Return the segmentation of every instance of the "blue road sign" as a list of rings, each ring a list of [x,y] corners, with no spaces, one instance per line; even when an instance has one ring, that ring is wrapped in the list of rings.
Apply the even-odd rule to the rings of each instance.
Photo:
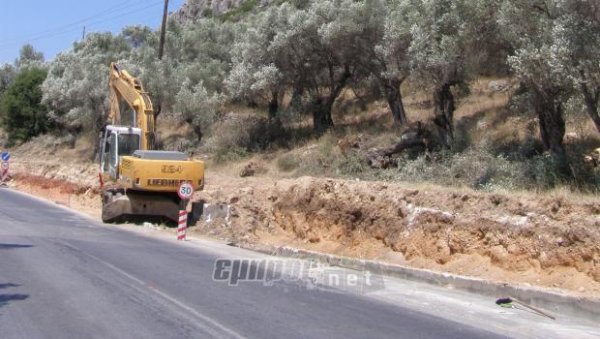
[[[10,157],[10,153],[7,151],[3,151],[1,154],[2,161],[6,162],[9,161]]]

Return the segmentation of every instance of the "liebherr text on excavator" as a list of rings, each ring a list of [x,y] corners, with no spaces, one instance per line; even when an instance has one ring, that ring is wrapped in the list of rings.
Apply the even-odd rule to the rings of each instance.
[[[100,142],[100,184],[102,188],[102,221],[113,222],[129,216],[164,217],[177,221],[179,210],[186,207],[176,193],[182,182],[189,182],[197,191],[204,187],[204,162],[189,159],[186,153],[154,150],[156,141],[155,113],[150,99],[139,80],[120,68],[118,64],[112,63],[110,67],[109,79],[110,99],[111,106],[108,115],[108,124],[103,130]],[[123,101],[132,109],[131,125],[121,125],[121,105]]]

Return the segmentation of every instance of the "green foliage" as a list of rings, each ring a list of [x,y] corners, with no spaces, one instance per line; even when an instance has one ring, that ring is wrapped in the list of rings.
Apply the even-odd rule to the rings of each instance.
[[[202,94],[196,99],[228,96],[229,101],[241,101],[264,107],[276,100],[280,107],[285,94],[294,91],[299,93],[294,111],[324,114],[324,125],[332,124],[330,111],[341,90],[352,83],[354,87],[371,82],[373,76],[394,86],[414,72],[434,77],[448,72],[450,66],[463,59],[468,34],[461,11],[469,9],[468,2],[409,0],[381,0],[270,1],[246,0],[220,17],[201,17],[189,22],[170,21],[167,31],[164,60],[155,59],[159,33],[143,26],[126,27],[120,34],[98,33],[89,35],[85,41],[75,44],[73,50],[59,55],[51,64],[50,76],[44,87],[44,100],[52,110],[53,119],[77,132],[99,125],[106,108],[106,68],[111,61],[118,61],[143,81],[156,106],[165,111],[180,111],[184,121],[190,121],[190,102],[183,102],[184,97],[192,98],[196,92]],[[486,7],[478,3],[468,14],[478,18],[484,17]],[[207,95],[195,89],[201,83]],[[205,120],[201,125],[210,126]]]
[[[0,96],[7,89],[12,82],[16,74],[16,70],[15,67],[9,64],[5,64],[0,67]]]
[[[43,53],[35,50],[31,44],[26,44],[21,48],[19,58],[15,62],[15,66],[18,68],[23,68],[31,66],[34,67],[40,67],[44,60]]]
[[[13,144],[26,141],[42,133],[47,132],[51,124],[48,120],[46,107],[41,104],[42,96],[41,86],[47,74],[45,70],[34,68],[28,68],[21,71],[16,77],[12,83],[6,90],[0,99],[0,117],[4,128],[8,134],[9,138],[9,143]]]
[[[284,146],[286,142],[286,132],[278,121],[250,115],[227,114],[221,117],[217,123],[213,126],[210,137],[206,142],[207,149],[214,153],[223,154],[229,153],[242,154],[264,150],[274,146]]]
[[[220,18],[224,21],[238,21],[243,18],[243,16],[255,9],[259,3],[259,0],[246,0],[241,2],[240,6],[232,9],[223,14]]]
[[[108,110],[108,69],[110,62],[122,60],[131,54],[132,47],[123,35],[114,36],[110,33],[94,33],[87,36],[86,41],[75,43],[72,51],[58,54],[50,66],[48,76],[42,85],[43,95],[43,103],[51,110],[50,115],[51,120],[70,133],[90,132],[95,136],[106,120],[105,115]]]
[[[338,162],[334,164],[335,167],[340,175],[347,177],[355,177],[360,176],[370,170],[366,163],[363,157],[356,153],[352,153],[347,156],[340,158]]]
[[[561,31],[564,29],[558,19],[560,10],[557,1],[542,1],[544,5],[535,0],[527,0],[525,6],[517,4],[511,1],[505,1],[497,18],[505,29],[505,34],[515,47],[515,52],[509,58],[509,63],[519,78],[534,88],[544,91],[562,92],[563,88],[568,87],[570,78],[566,68],[570,56],[569,45]],[[536,6],[538,6],[547,6],[548,13]]]
[[[215,163],[223,163],[234,162],[239,161],[247,157],[248,157],[249,153],[245,149],[241,147],[233,147],[229,148],[218,148],[214,150]]]
[[[413,16],[414,25],[411,29],[412,35],[412,41],[409,49],[411,66],[413,74],[421,83],[439,85],[446,83],[461,83],[464,79],[466,46],[467,34],[466,30],[468,19],[465,15],[466,9],[472,2],[467,0],[442,0],[438,1],[418,1],[415,9],[418,13]]]
[[[190,124],[193,128],[199,141],[207,132],[215,121],[221,100],[220,96],[214,95],[210,96],[202,82],[191,88],[189,80],[187,80],[176,97],[175,109],[181,112],[184,121]]]
[[[284,84],[280,68],[276,66],[278,55],[274,50],[270,49],[272,39],[281,31],[286,29],[289,12],[287,6],[269,8],[263,13],[253,16],[246,22],[240,23],[232,51],[233,68],[225,80],[225,86],[231,98],[244,100],[248,102],[255,102],[261,100],[265,103],[273,91],[280,90]]]

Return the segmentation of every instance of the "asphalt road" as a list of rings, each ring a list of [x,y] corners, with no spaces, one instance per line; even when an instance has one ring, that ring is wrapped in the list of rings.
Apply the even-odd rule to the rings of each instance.
[[[98,223],[76,213],[8,189],[0,189],[0,338],[194,338],[218,337],[281,338],[491,338],[504,335],[485,331],[484,321],[470,325],[427,313],[413,307],[353,293],[306,289],[291,282],[268,286],[258,283],[240,283],[237,287],[213,280],[215,260],[229,256],[237,257],[254,254],[222,245],[194,246]]]

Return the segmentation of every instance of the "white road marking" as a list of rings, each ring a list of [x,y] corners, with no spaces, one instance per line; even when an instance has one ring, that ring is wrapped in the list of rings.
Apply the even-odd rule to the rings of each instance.
[[[211,328],[205,326],[203,329],[214,337],[221,337],[225,334],[233,338],[243,339],[247,338],[242,335],[227,327],[216,320],[208,316],[203,314],[173,297],[155,288],[139,288],[132,286],[141,292],[151,291],[173,304],[204,322],[209,324],[221,332],[218,332]],[[142,280],[119,268],[110,263],[103,260],[91,254],[85,252],[70,244],[62,242],[63,245],[85,255],[134,282],[143,287],[148,287],[148,285]]]

